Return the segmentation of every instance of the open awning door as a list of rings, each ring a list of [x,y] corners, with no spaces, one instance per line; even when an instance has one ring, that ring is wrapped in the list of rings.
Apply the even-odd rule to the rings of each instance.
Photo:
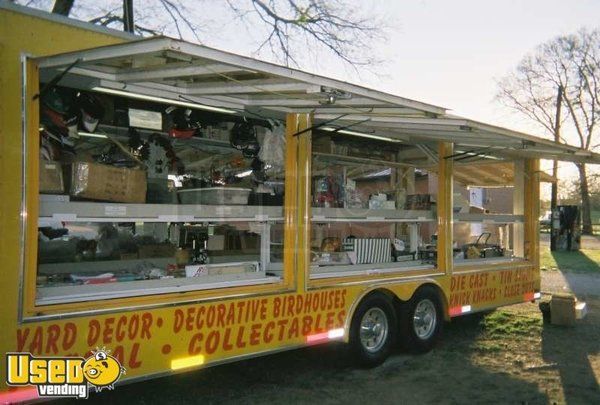
[[[528,157],[600,164],[600,155],[574,147],[503,128],[486,124],[447,114],[444,108],[333,79],[179,40],[163,37],[158,37],[47,57],[38,58],[41,80],[47,82],[68,70],[59,83],[69,86],[90,90],[151,97],[166,102],[186,103],[214,111],[282,119],[286,113],[301,112],[314,112],[315,124],[322,129],[357,136],[378,137],[417,147],[425,158],[431,157],[438,141],[454,142],[456,155],[442,157],[484,162],[511,161]]]

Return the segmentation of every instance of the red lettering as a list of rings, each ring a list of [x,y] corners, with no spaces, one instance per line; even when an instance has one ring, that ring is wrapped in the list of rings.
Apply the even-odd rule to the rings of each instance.
[[[334,325],[334,317],[335,313],[333,312],[328,312],[326,315],[325,329],[328,330],[329,330],[333,329]]]
[[[304,316],[303,319],[302,335],[305,336],[309,335],[311,332],[313,321],[312,317],[309,314],[308,316]]]
[[[121,342],[124,338],[125,337],[125,333],[124,326],[126,325],[127,321],[127,317],[125,316],[121,316],[117,322],[116,331],[115,337],[117,342]]]
[[[203,335],[202,333],[198,333],[194,335],[193,335],[188,346],[188,353],[191,355],[199,354],[201,351],[201,347],[200,343],[201,343],[203,339]]]
[[[26,342],[29,335],[30,329],[28,328],[24,328],[26,329],[17,329],[17,350],[18,352],[22,352],[24,348]]]
[[[238,330],[238,332],[236,342],[236,347],[239,348],[243,348],[247,345],[246,344],[244,340],[244,332],[245,328],[244,326],[240,326]]]
[[[128,336],[129,340],[132,340],[136,338],[139,327],[139,316],[135,313],[130,319],[128,329]]]
[[[207,354],[211,354],[215,352],[218,346],[220,335],[219,331],[217,330],[213,330],[208,334],[207,338],[205,350]]]
[[[261,308],[260,315],[260,319],[264,321],[266,319],[267,315],[267,299],[262,299],[261,302]]]
[[[174,333],[178,333],[183,325],[183,321],[184,317],[183,311],[180,309],[176,309],[174,313],[174,320],[173,331]]]
[[[264,329],[263,337],[263,341],[266,343],[270,343],[272,341],[273,337],[273,335],[271,331],[275,326],[275,322],[271,321],[267,323]]]
[[[225,328],[224,340],[223,345],[223,349],[227,351],[233,349],[233,346],[230,341],[231,333],[231,328],[227,328],[226,330]]]
[[[124,357],[124,348],[122,345],[118,345],[114,350],[115,351],[111,354],[119,361],[120,364],[125,364]]]
[[[194,315],[196,311],[196,307],[191,307],[187,309],[187,315],[185,324],[187,332],[193,330],[194,319]]]
[[[112,316],[111,318],[107,318],[104,323],[103,339],[103,343],[107,344],[112,342],[113,326],[114,320],[115,320]]]
[[[279,317],[280,311],[281,301],[279,297],[275,297],[273,301],[273,315],[275,318]]]
[[[250,340],[250,344],[253,345],[258,345],[260,342],[260,334],[261,324],[253,324],[251,327]]]
[[[63,350],[69,350],[74,344],[76,340],[77,332],[77,328],[75,324],[71,322],[69,322],[65,324],[64,329],[64,336],[62,346]]]
[[[282,319],[277,322],[277,324],[279,327],[278,341],[282,341],[284,337],[285,326],[287,325],[288,321],[288,319]]]
[[[130,361],[129,359],[128,365],[130,369],[138,368],[140,367],[142,363],[137,358],[140,346],[139,343],[134,343],[131,350]]]
[[[224,321],[225,315],[225,307],[223,304],[219,304],[217,308],[217,327],[221,327],[221,328],[225,326],[225,319]]]
[[[88,324],[88,332],[87,343],[88,347],[93,347],[96,343],[100,335],[100,324],[97,320],[93,319],[91,319]]]
[[[204,321],[203,318],[206,309],[205,307],[201,307],[198,309],[198,313],[196,319],[196,327],[198,330],[202,329]]]
[[[60,329],[58,325],[54,324],[48,327],[47,331],[48,335],[46,344],[45,353],[51,353],[55,354],[58,353],[58,348],[57,343],[60,333]]]
[[[288,339],[292,339],[294,337],[298,337],[299,331],[299,322],[298,318],[292,318],[291,324],[289,329],[288,332]]]
[[[142,316],[142,322],[141,339],[145,339],[145,338],[149,340],[151,339],[151,335],[150,328],[153,322],[152,314],[148,313],[144,313]]]
[[[338,327],[343,327],[345,322],[345,318],[346,314],[345,310],[343,310],[338,313]]]

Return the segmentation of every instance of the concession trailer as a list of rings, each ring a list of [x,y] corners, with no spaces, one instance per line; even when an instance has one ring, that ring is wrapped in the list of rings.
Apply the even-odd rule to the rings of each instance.
[[[443,108],[302,71],[167,37],[144,38],[1,2],[0,7],[0,190],[1,270],[0,352],[27,353],[34,357],[85,357],[104,348],[127,370],[119,381],[131,382],[331,341],[344,341],[362,366],[378,365],[401,343],[416,351],[430,350],[441,335],[443,324],[455,317],[540,298],[539,239],[540,181],[554,181],[539,169],[539,158],[600,164],[600,156],[571,146],[453,115]],[[34,399],[40,393],[28,382],[13,388],[3,383],[0,400]],[[0,378],[7,382],[7,369],[1,367]]]

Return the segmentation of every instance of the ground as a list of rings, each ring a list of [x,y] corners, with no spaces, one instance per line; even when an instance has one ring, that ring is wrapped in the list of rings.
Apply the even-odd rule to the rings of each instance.
[[[458,319],[447,325],[442,342],[427,355],[414,355],[399,350],[381,366],[370,370],[355,369],[346,357],[342,346],[331,345],[288,352],[141,383],[117,387],[114,392],[93,395],[90,401],[105,405],[109,403],[250,403],[254,404],[293,403],[497,403],[543,404],[547,403],[600,404],[600,263],[599,252],[589,248],[581,254],[551,255],[543,245],[543,259],[556,262],[542,272],[544,299],[548,299],[551,292],[573,291],[579,299],[587,302],[590,313],[574,327],[558,327],[544,323],[536,304],[527,303],[499,309],[491,313]]]

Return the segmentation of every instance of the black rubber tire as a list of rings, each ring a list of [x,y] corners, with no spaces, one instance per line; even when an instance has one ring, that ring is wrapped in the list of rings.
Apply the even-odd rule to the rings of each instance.
[[[384,362],[397,344],[397,337],[398,325],[397,316],[390,298],[384,294],[380,293],[372,293],[363,299],[354,313],[351,321],[349,341],[349,348],[356,364],[361,367],[370,368],[377,366]],[[361,342],[360,335],[360,327],[363,316],[372,308],[377,308],[381,309],[387,318],[388,326],[388,332],[384,342],[380,349],[374,352],[367,350]]]
[[[444,323],[444,317],[442,301],[439,293],[433,286],[424,286],[417,290],[411,299],[407,302],[401,305],[399,310],[400,338],[403,347],[413,352],[420,353],[424,353],[430,351],[436,344],[442,335]],[[433,332],[428,338],[422,338],[418,336],[413,325],[415,312],[418,305],[422,300],[429,300],[433,303],[436,314],[436,321]]]

